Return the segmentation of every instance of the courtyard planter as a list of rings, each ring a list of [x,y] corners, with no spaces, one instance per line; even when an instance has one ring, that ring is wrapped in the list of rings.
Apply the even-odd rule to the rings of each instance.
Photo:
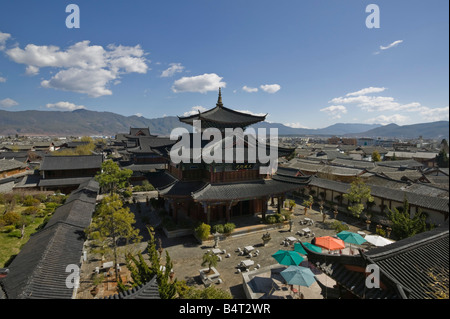
[[[219,282],[220,276],[220,274],[215,267],[211,267],[211,269],[209,268],[200,269],[199,271],[200,275],[200,278],[205,286],[209,286],[210,284]]]

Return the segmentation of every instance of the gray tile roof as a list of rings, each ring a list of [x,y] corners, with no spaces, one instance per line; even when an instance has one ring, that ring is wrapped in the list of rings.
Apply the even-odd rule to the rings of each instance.
[[[54,156],[48,155],[44,157],[44,158],[40,168],[41,171],[52,170],[66,170],[87,169],[91,169],[100,168],[103,161],[103,155],[96,155],[74,156]]]
[[[408,191],[394,189],[376,185],[370,185],[372,196],[396,201],[400,203],[404,201],[405,195],[411,206],[413,205],[427,209],[430,209],[442,212],[449,212],[449,206],[448,208],[449,198],[439,198],[432,196],[418,194]],[[350,188],[350,184],[314,177],[311,180],[310,185],[332,190],[343,193],[347,193]]]
[[[29,240],[9,266],[9,274],[4,278],[0,280],[5,295],[10,299],[72,299],[73,289],[66,286],[66,280],[70,273],[65,271],[68,265],[80,265],[84,241],[84,229],[89,225],[90,219],[95,208],[95,200],[91,200],[95,196],[95,183],[87,183],[84,189],[80,188],[70,196],[67,203],[56,209],[53,216],[44,228],[31,236]],[[85,192],[93,192],[89,195]]]
[[[153,279],[146,283],[139,286],[134,287],[124,292],[121,292],[114,295],[109,296],[103,299],[160,299],[158,284],[155,276]]]
[[[91,177],[78,177],[76,178],[66,178],[46,179],[41,179],[39,182],[39,187],[52,187],[75,186],[79,185],[91,179]]]
[[[193,194],[192,197],[198,201],[218,201],[239,200],[256,198],[264,196],[269,196],[297,190],[307,185],[309,179],[302,178],[300,182],[293,182],[292,178],[280,178],[277,180],[268,180],[246,181],[233,183],[217,184],[208,184],[203,188]]]
[[[24,163],[13,159],[0,159],[0,172],[12,170],[21,168],[25,168],[28,166]]]

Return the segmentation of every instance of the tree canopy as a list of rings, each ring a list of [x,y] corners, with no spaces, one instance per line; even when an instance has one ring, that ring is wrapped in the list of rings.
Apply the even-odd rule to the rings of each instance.
[[[351,204],[348,208],[353,214],[355,217],[359,218],[364,209],[364,201],[368,202],[372,202],[374,200],[371,194],[371,190],[369,186],[365,184],[363,180],[358,177],[356,180],[351,183],[351,186],[347,193],[343,195]]]
[[[402,207],[400,208],[389,209],[388,216],[392,223],[392,230],[397,238],[400,239],[408,238],[417,234],[431,229],[433,226],[428,227],[426,223],[426,214],[419,209],[411,218],[410,213],[409,203],[406,197],[405,198]]]
[[[101,168],[101,172],[97,173],[95,179],[99,184],[103,191],[106,192],[116,193],[120,189],[125,187],[128,183],[128,179],[132,176],[133,172],[128,169],[121,169],[117,163],[111,160],[107,160],[102,163]]]

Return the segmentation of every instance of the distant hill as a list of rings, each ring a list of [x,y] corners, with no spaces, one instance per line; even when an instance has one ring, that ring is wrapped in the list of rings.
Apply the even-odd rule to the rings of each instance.
[[[361,136],[368,137],[395,138],[416,138],[420,136],[424,138],[430,138],[441,139],[446,138],[448,141],[449,135],[449,121],[436,121],[438,122],[423,123],[410,125],[406,125],[400,126],[396,124],[390,124],[376,128],[372,129],[361,134],[349,134],[346,136],[355,136],[353,137]]]
[[[0,110],[0,135],[4,136],[17,134],[22,135],[76,136],[88,135],[93,136],[113,136],[118,133],[124,133],[129,132],[130,127],[149,127],[151,132],[158,135],[169,135],[174,128],[181,127],[190,128],[190,126],[180,122],[176,116],[151,119],[135,116],[124,116],[110,112],[100,112],[81,109],[72,112],[56,111],[19,111],[15,112]],[[292,128],[279,123],[271,123],[265,122],[256,124],[252,128],[278,128],[278,135],[338,136],[359,137],[381,137],[418,138],[420,134],[425,138],[449,138],[449,121],[444,121],[401,126],[394,124],[383,126],[376,124],[339,123],[320,129]]]

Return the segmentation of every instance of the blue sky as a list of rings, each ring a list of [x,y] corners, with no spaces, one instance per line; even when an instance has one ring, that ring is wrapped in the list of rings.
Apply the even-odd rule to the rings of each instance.
[[[218,87],[222,87],[224,105],[233,109],[260,114],[270,113],[266,120],[296,127],[321,128],[337,123],[396,123],[400,125],[448,119],[449,105],[449,2],[445,0],[421,1],[344,0],[220,1],[208,0],[158,1],[141,0],[122,1],[104,0],[38,1],[6,0],[0,3],[0,109],[12,111],[29,110],[70,110],[81,108],[97,111],[109,111],[128,116],[137,114],[149,118],[178,115],[214,107],[217,99]],[[73,3],[80,7],[80,28],[66,28],[66,6]],[[366,6],[375,3],[380,9],[380,28],[366,28]]]

